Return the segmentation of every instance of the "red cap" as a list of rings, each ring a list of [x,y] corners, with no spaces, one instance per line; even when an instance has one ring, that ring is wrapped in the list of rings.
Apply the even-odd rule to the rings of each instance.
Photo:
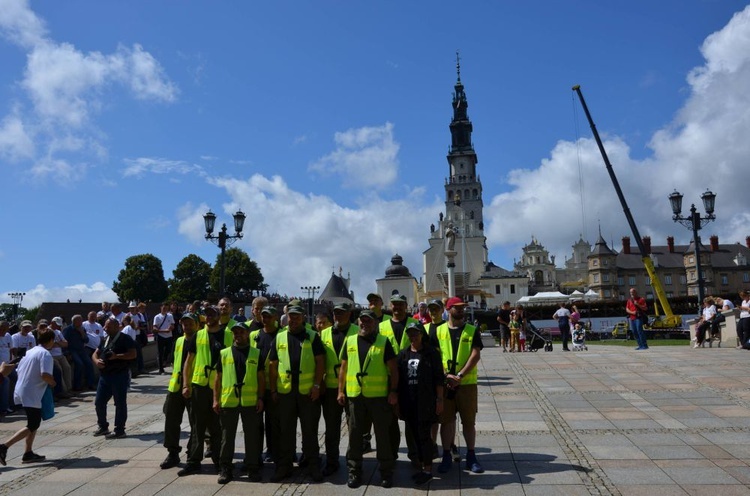
[[[452,297],[447,300],[445,307],[448,310],[455,306],[465,306],[466,304],[461,298],[457,297]]]

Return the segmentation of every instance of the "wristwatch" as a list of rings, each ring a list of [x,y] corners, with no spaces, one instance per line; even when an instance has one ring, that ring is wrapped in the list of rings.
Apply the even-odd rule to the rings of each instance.
[[[457,372],[457,378],[458,376],[460,380],[461,379],[463,378],[463,375],[460,371],[458,374]]]

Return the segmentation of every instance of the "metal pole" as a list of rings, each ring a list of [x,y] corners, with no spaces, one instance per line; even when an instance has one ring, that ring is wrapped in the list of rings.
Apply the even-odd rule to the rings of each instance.
[[[705,290],[702,274],[700,251],[700,237],[698,232],[701,228],[700,223],[700,217],[696,210],[694,203],[690,210],[691,214],[692,226],[696,260],[696,274],[698,285],[698,314],[700,314],[702,310]]]
[[[225,285],[225,255],[227,236],[227,229],[226,224],[223,224],[222,228],[219,234],[219,245],[221,250],[220,261],[220,294],[222,297],[226,294]]]

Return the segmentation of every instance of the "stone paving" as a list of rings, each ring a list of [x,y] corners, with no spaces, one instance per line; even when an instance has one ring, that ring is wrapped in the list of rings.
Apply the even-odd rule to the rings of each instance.
[[[216,483],[217,475],[204,465],[203,473],[179,479],[175,469],[159,470],[159,464],[165,456],[161,434],[163,427],[162,407],[167,377],[154,375],[135,379],[129,399],[128,438],[110,441],[90,435],[96,427],[92,391],[80,399],[59,404],[55,418],[41,425],[34,451],[47,456],[47,464],[21,465],[22,444],[10,448],[7,467],[0,467],[0,495],[175,495],[243,494],[266,495],[395,494],[482,494],[488,490],[510,495],[675,495],[679,494],[750,495],[750,355],[744,351],[724,348],[694,350],[687,347],[656,347],[640,352],[617,346],[591,345],[587,352],[517,353],[503,353],[497,348],[485,348],[480,365],[480,376],[477,455],[487,471],[483,475],[460,471],[456,465],[448,475],[437,475],[429,485],[415,489],[410,478],[411,469],[402,447],[393,489],[381,489],[374,453],[366,455],[364,485],[356,491],[346,488],[344,470],[316,485],[301,475],[280,485],[267,482],[273,470],[268,464],[264,471],[265,483],[255,484],[240,477],[224,487]],[[3,418],[0,435],[4,439],[26,423],[22,413]],[[237,450],[242,453],[242,438],[238,435]],[[348,440],[344,427],[342,453]]]

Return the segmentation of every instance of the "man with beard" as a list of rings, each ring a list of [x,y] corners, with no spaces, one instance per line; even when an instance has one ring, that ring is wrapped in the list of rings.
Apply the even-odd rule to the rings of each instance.
[[[357,335],[348,337],[342,350],[338,389],[338,401],[341,406],[348,405],[349,419],[349,444],[347,452],[348,488],[358,488],[362,481],[362,464],[363,452],[361,440],[373,425],[375,434],[377,451],[376,455],[379,465],[382,480],[381,485],[385,488],[392,487],[395,458],[391,443],[392,424],[396,422],[393,408],[398,402],[398,373],[395,353],[389,340],[378,332],[377,317],[371,310],[363,310],[360,316],[360,329]]]
[[[478,400],[477,395],[477,366],[482,348],[481,333],[473,326],[465,322],[464,308],[466,304],[456,296],[448,299],[445,306],[449,313],[449,320],[437,329],[437,336],[446,377],[444,407],[440,417],[443,458],[437,470],[441,473],[449,472],[453,462],[450,448],[454,439],[456,427],[456,413],[460,414],[467,450],[465,467],[475,473],[482,473],[484,470],[477,460],[475,452],[476,430],[475,426]]]
[[[387,318],[387,316],[383,311],[383,305],[384,305],[382,297],[376,293],[369,293],[367,297],[369,308],[376,316],[376,320],[378,324]]]
[[[261,296],[259,296],[253,299],[251,309],[252,319],[250,322],[246,322],[251,333],[259,330],[264,328],[263,324],[262,313],[263,309],[268,306],[268,298]]]
[[[351,314],[351,305],[347,303],[338,303],[333,310],[333,325],[321,330],[321,339],[326,351],[326,358],[325,389],[322,394],[322,410],[326,428],[325,433],[326,463],[322,474],[327,477],[338,471],[339,467],[339,452],[341,420],[344,409],[338,402],[338,395],[340,358],[345,340],[350,336],[356,335],[360,328],[350,322]]]
[[[317,333],[305,326],[305,311],[301,306],[293,305],[288,307],[289,323],[288,328],[278,332],[269,356],[270,364],[270,386],[273,400],[279,405],[281,435],[275,473],[271,478],[271,482],[278,482],[291,476],[295,448],[297,419],[299,419],[302,435],[302,448],[303,456],[307,463],[308,472],[314,482],[321,482],[323,477],[319,465],[318,425],[320,414],[320,406],[319,395],[325,367],[325,350]]]
[[[220,325],[224,327],[227,331],[231,332],[232,328],[237,322],[232,318],[233,310],[233,305],[231,299],[227,297],[224,297],[219,300],[218,305],[220,316]]]
[[[216,374],[215,369],[220,359],[221,350],[232,345],[233,339],[232,332],[219,324],[219,309],[213,306],[207,306],[204,311],[206,318],[206,326],[197,332],[195,339],[187,344],[183,353],[187,352],[183,369],[183,396],[191,401],[192,424],[191,431],[191,444],[186,466],[178,472],[178,476],[184,476],[200,472],[204,453],[203,450],[207,429],[209,434],[209,442],[214,465],[218,469],[219,461],[218,456],[221,443],[221,430],[219,416],[213,409],[213,388]]]

